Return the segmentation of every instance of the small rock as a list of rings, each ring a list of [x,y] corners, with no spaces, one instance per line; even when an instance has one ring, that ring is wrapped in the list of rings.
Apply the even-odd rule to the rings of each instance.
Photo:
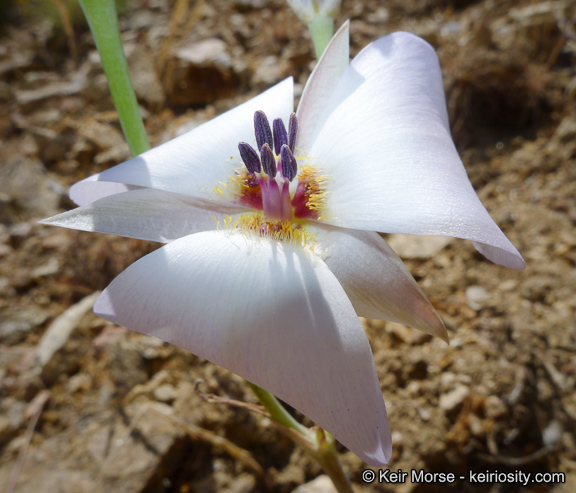
[[[447,393],[440,396],[439,403],[440,408],[447,412],[452,412],[459,406],[463,403],[467,396],[469,395],[470,391],[468,387],[463,385],[458,385],[455,389]]]
[[[372,13],[366,15],[366,20],[371,23],[382,24],[386,23],[389,20],[390,14],[387,8],[380,6]]]
[[[313,480],[298,487],[291,492],[293,493],[337,493],[332,481],[327,475],[321,475]]]
[[[33,278],[37,278],[49,276],[56,274],[60,268],[60,263],[56,257],[52,257],[44,264],[36,268],[30,273]]]
[[[486,434],[486,428],[483,421],[476,415],[472,413],[468,415],[468,424],[470,431],[472,435],[478,438],[483,438]]]
[[[509,280],[504,281],[499,285],[499,289],[503,291],[508,292],[513,291],[518,286],[518,282],[516,280],[512,279],[507,279]]]
[[[562,437],[564,430],[562,425],[556,420],[552,420],[544,430],[542,436],[543,442],[545,446],[553,446],[559,443]]]
[[[420,395],[421,390],[420,385],[420,383],[416,381],[412,381],[407,385],[406,389],[408,393],[412,396],[416,396]]]
[[[159,386],[154,390],[153,394],[156,400],[164,402],[170,402],[175,400],[179,396],[174,386],[168,384],[164,384]]]
[[[445,372],[441,374],[440,379],[440,385],[442,389],[444,389],[451,388],[454,384],[456,382],[457,378],[455,374],[450,372]]]
[[[467,305],[472,309],[478,311],[482,309],[486,304],[489,299],[489,294],[483,287],[479,286],[471,286],[466,289],[466,295]]]
[[[170,65],[168,71],[167,90],[170,101],[177,105],[204,105],[217,100],[232,96],[240,81],[234,70],[231,56],[228,52],[226,43],[222,40],[213,38],[182,47],[176,51]]]
[[[427,422],[430,420],[431,416],[432,415],[430,410],[428,408],[424,407],[419,407],[418,409],[418,413],[423,422]]]
[[[431,340],[432,336],[423,332],[419,330],[410,328],[398,323],[392,322],[388,322],[386,325],[386,331],[391,334],[397,338],[401,341],[413,345],[420,345]]]
[[[403,437],[402,433],[398,431],[394,431],[391,436],[392,442],[394,445],[398,445],[402,443],[403,441]]]
[[[410,259],[425,259],[434,257],[454,239],[450,237],[440,236],[419,236],[399,234],[392,234],[388,236],[387,241],[392,248],[400,257]]]

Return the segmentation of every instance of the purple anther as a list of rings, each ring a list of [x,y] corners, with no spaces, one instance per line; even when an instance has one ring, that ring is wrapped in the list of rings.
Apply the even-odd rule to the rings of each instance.
[[[277,172],[277,168],[275,159],[274,155],[270,147],[267,143],[262,146],[260,153],[261,155],[262,164],[262,168],[264,172],[273,178],[275,177]]]
[[[296,176],[297,172],[297,163],[293,153],[287,145],[283,145],[280,153],[282,165],[282,175],[286,178],[291,182]]]
[[[280,155],[280,152],[282,145],[288,145],[288,138],[286,128],[281,118],[273,120],[274,145],[274,148],[276,155]]]
[[[297,136],[298,126],[297,118],[295,113],[291,113],[289,120],[288,139],[287,143],[292,153],[294,153],[296,140]]]
[[[239,142],[238,146],[241,157],[247,169],[250,174],[260,173],[261,169],[261,164],[260,159],[257,153],[248,143],[244,142]]]
[[[271,148],[273,144],[272,134],[269,122],[264,112],[260,110],[255,112],[254,117],[255,134],[257,143],[257,148],[261,149],[264,144],[268,144]]]

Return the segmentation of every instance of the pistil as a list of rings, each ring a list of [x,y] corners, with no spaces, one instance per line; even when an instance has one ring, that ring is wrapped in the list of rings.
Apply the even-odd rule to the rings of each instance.
[[[261,111],[257,111],[254,116],[255,135],[259,153],[248,143],[242,141],[238,145],[240,155],[250,176],[255,178],[260,188],[262,203],[262,208],[265,216],[273,220],[291,220],[293,216],[293,210],[290,192],[290,183],[297,175],[298,168],[294,152],[297,130],[297,120],[294,113],[290,117],[288,132],[280,118],[273,121],[273,133],[266,115]]]

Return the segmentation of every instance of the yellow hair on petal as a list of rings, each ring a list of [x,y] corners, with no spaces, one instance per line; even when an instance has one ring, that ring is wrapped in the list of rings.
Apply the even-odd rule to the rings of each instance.
[[[298,224],[288,220],[266,221],[263,216],[256,214],[243,214],[235,219],[231,216],[226,216],[224,220],[224,229],[232,231],[240,231],[247,235],[251,235],[261,238],[268,238],[276,241],[293,243],[304,248],[309,248],[313,253],[315,246],[315,235],[307,231]]]
[[[307,198],[307,208],[311,210],[317,211],[319,215],[318,220],[327,220],[328,216],[321,214],[326,208],[326,182],[331,178],[326,175],[321,175],[318,169],[312,165],[306,164],[301,169],[298,175],[299,181],[307,186],[306,194]]]

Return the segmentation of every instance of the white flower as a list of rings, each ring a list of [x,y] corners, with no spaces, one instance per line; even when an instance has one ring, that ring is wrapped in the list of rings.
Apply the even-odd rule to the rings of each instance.
[[[254,137],[256,111],[288,123],[293,109],[293,81],[289,78],[257,97],[171,141],[73,186],[69,195],[82,207],[49,219],[44,223],[169,243],[135,263],[114,280],[97,301],[94,312],[111,321],[161,338],[225,367],[280,397],[331,433],[366,462],[376,466],[386,464],[391,454],[390,430],[369,344],[357,316],[397,321],[447,339],[445,327],[399,259],[375,231],[454,236],[472,240],[480,252],[493,261],[516,269],[525,266],[521,256],[492,220],[474,192],[451,139],[439,64],[433,49],[424,40],[407,33],[395,33],[371,43],[349,64],[348,27],[345,23],[332,40],[305,87],[297,113],[298,131],[294,147],[277,123],[273,123],[275,138],[269,137],[261,113],[256,113],[257,144]],[[268,151],[283,142],[290,151]]]
[[[326,17],[334,19],[337,15],[340,9],[341,0],[287,0],[289,5],[298,17],[304,24],[308,24],[316,17]]]

